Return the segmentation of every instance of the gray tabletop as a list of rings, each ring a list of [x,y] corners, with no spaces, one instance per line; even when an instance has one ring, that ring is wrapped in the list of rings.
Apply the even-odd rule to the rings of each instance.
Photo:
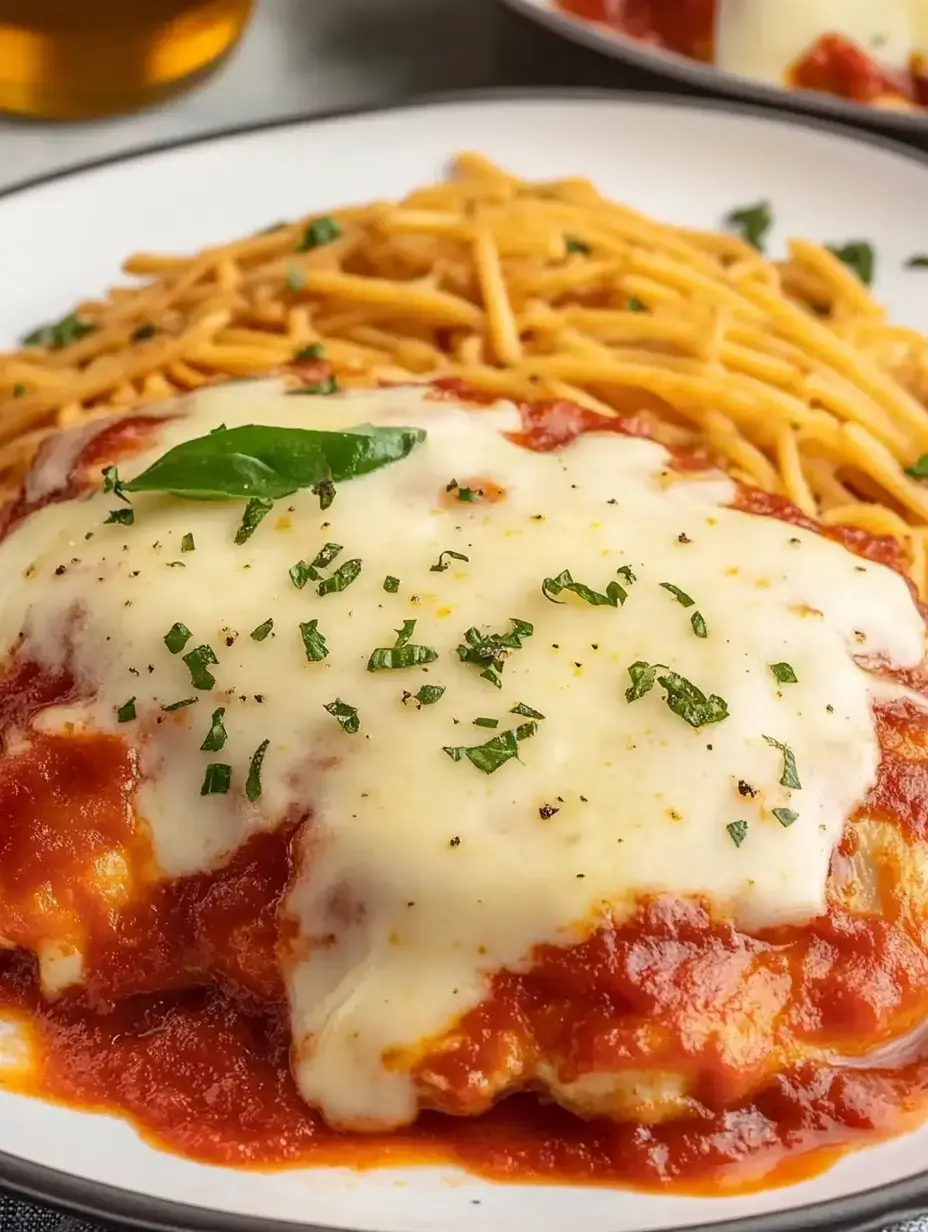
[[[0,191],[47,173],[125,151],[254,122],[398,100],[437,91],[506,86],[561,85],[694,93],[647,72],[630,68],[568,44],[510,14],[492,0],[259,0],[256,16],[242,44],[218,71],[197,89],[159,106],[130,116],[71,125],[47,125],[0,118]],[[0,1194],[0,1232],[92,1232],[89,1225]],[[928,1218],[908,1225],[897,1232],[928,1232]]]

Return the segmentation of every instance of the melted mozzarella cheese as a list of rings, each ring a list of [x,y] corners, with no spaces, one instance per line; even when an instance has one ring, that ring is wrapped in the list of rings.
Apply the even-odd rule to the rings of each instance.
[[[655,442],[590,433],[557,453],[531,453],[501,434],[518,423],[513,410],[469,411],[414,390],[387,390],[316,399],[286,397],[277,383],[263,381],[204,392],[179,404],[180,417],[160,424],[147,452],[119,466],[126,479],[176,444],[225,423],[344,428],[363,423],[421,425],[429,436],[406,460],[341,485],[329,510],[307,490],[281,501],[244,545],[233,543],[243,504],[138,494],[133,527],[103,524],[115,498],[102,494],[45,508],[29,517],[0,547],[3,576],[23,579],[0,598],[0,636],[46,666],[71,663],[91,700],[45,710],[42,727],[116,730],[139,750],[143,778],[136,802],[164,877],[215,868],[253,831],[305,816],[287,910],[299,936],[284,962],[292,1016],[295,1073],[304,1096],[336,1124],[363,1128],[401,1124],[417,1115],[411,1068],[428,1046],[485,996],[493,971],[526,964],[538,943],[569,944],[653,892],[709,896],[718,911],[748,929],[808,919],[823,911],[830,858],[847,818],[874,780],[879,752],[870,703],[880,685],[857,662],[862,655],[904,668],[924,657],[924,626],[904,580],[812,532],[729,509],[734,486],[721,474],[680,476]],[[669,709],[660,685],[630,704],[628,667],[638,661],[663,664],[727,703],[729,718],[697,729]],[[468,628],[506,633],[513,617],[535,628],[506,659],[498,689],[455,652]],[[510,712],[519,702],[545,715],[514,758],[489,775],[442,749],[479,745],[524,721]],[[360,576],[341,593],[295,588],[287,570],[330,542],[344,546],[327,573],[351,558],[361,561]],[[169,654],[162,637],[177,620],[216,651],[215,689],[198,694],[179,655]],[[592,606],[566,591],[555,604],[542,595],[542,580],[565,571],[600,593],[625,565],[636,575],[622,607]],[[405,620],[417,621],[412,641],[439,652],[427,667],[369,672],[371,650],[391,645]],[[212,760],[233,766],[229,794],[200,796],[205,767]],[[213,707],[224,706],[228,742],[218,755],[200,751]],[[242,792],[250,758],[266,739],[262,795],[251,804]],[[328,643],[328,658],[307,662],[299,625],[314,619]],[[450,481],[503,490],[499,501],[461,502],[445,491]],[[338,699],[357,708],[361,730],[350,735],[323,707]],[[784,755],[767,737],[792,750],[802,789],[784,787]],[[409,696],[428,683],[445,688],[440,701],[419,708]],[[799,683],[779,684],[769,665],[790,663]],[[118,725],[115,711],[134,696],[136,722]],[[197,704],[165,715],[159,707],[193,695]],[[257,642],[249,633],[270,618],[274,635]],[[708,636],[697,636],[690,618],[699,611]],[[739,846],[727,826],[749,823]],[[387,574],[401,580],[396,595],[383,589]],[[661,583],[693,597],[686,608]],[[187,532],[195,535],[195,552],[180,553]],[[785,828],[773,809],[799,814]],[[473,724],[483,716],[499,721],[496,731]]]
[[[835,34],[850,40],[886,69],[908,71],[913,51],[917,50],[915,24],[925,21],[925,0],[772,0],[719,0],[716,11],[715,62],[720,69],[773,84],[788,86],[790,70],[823,34]]]

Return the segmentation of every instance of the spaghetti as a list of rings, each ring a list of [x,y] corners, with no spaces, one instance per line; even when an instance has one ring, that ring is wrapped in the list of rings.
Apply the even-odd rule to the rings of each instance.
[[[185,257],[136,253],[124,268],[141,281],[81,304],[63,323],[44,329],[22,349],[0,355],[0,497],[12,493],[42,438],[54,429],[228,379],[263,374],[320,350],[343,387],[456,376],[481,393],[515,399],[562,398],[604,415],[628,417],[665,444],[706,450],[742,482],[785,496],[811,517],[901,539],[918,589],[927,594],[928,487],[905,471],[928,449],[928,342],[918,332],[888,324],[884,311],[836,255],[805,240],[792,240],[787,261],[776,264],[735,236],[664,225],[603,196],[584,179],[531,184],[498,169],[478,154],[462,154],[447,181],[416,190],[402,201],[333,210]]]

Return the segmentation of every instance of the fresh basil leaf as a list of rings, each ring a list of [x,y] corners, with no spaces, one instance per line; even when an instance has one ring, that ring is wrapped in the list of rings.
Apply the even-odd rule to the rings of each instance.
[[[497,728],[499,725],[499,719],[488,717],[479,717],[473,720],[473,725],[486,728],[493,729]]]
[[[911,467],[905,468],[905,474],[916,479],[928,479],[928,453],[925,453],[916,460]]]
[[[773,216],[770,202],[765,200],[751,205],[734,209],[725,216],[725,223],[728,228],[738,234],[747,242],[760,251],[764,251],[765,241],[773,223]]]
[[[270,742],[266,738],[258,747],[252,757],[246,782],[246,796],[249,802],[255,802],[262,794],[261,774],[264,759]]]
[[[801,783],[799,778],[794,755],[789,746],[764,734],[763,738],[767,744],[779,750],[783,756],[784,764],[780,782],[782,786],[793,789],[801,789]]]
[[[303,235],[295,248],[296,252],[304,252],[329,243],[341,236],[343,232],[342,226],[337,220],[327,216],[322,216],[312,221],[305,227]]]
[[[827,246],[829,251],[851,269],[865,286],[870,287],[873,281],[875,268],[875,253],[872,245],[866,241],[853,241],[841,246]]]
[[[334,501],[336,494],[336,488],[331,478],[325,477],[316,484],[312,486],[311,490],[312,494],[318,497],[321,511],[328,509]]]
[[[636,661],[627,668],[632,683],[625,691],[626,700],[630,703],[646,695],[654,686],[658,669],[668,670],[665,664],[649,664],[644,661]]]
[[[133,525],[135,520],[134,508],[130,507],[114,509],[110,511],[107,517],[104,521],[104,524],[116,524],[128,526]]]
[[[398,578],[389,575],[385,577],[383,584],[383,588],[385,592],[393,594],[397,593],[400,583]]]
[[[231,780],[231,765],[219,763],[213,763],[207,766],[201,791],[201,796],[212,794],[225,794],[229,791]]]
[[[731,838],[736,847],[740,847],[747,837],[748,829],[748,822],[745,820],[739,820],[729,823],[726,828]]]
[[[773,808],[772,813],[784,828],[788,828],[797,820],[799,815],[795,812],[787,808]]]
[[[312,566],[318,568],[327,568],[343,550],[342,545],[335,543],[329,542],[317,553],[312,562]]]
[[[301,560],[291,567],[289,571],[290,578],[294,586],[298,589],[303,589],[309,580],[316,581],[320,580],[320,575],[314,566],[305,560]]]
[[[501,682],[498,673],[502,672],[505,659],[510,651],[522,648],[522,639],[533,635],[533,624],[510,617],[512,629],[509,633],[484,635],[475,627],[468,629],[464,636],[464,643],[456,648],[460,660],[482,668],[480,676],[496,686],[501,689]]]
[[[397,631],[397,638],[393,648],[378,648],[372,652],[367,665],[367,670],[372,672],[382,670],[399,669],[423,665],[435,661],[439,655],[433,647],[409,644],[417,622],[413,619],[404,621],[402,629]]]
[[[414,696],[415,700],[421,705],[428,705],[435,704],[443,695],[446,689],[442,686],[436,685],[423,685]]]
[[[196,704],[199,698],[194,697],[190,697],[161,707],[162,711],[167,712],[172,712]]]
[[[203,644],[183,656],[182,660],[188,668],[193,686],[198,689],[211,690],[215,684],[215,676],[208,670],[208,666],[217,664],[218,660],[210,645]]]
[[[227,734],[222,721],[226,709],[221,707],[212,712],[211,725],[208,733],[200,747],[200,751],[220,751],[227,741]]]
[[[685,608],[694,606],[695,601],[687,594],[678,587],[670,583],[663,582],[659,585],[672,594],[678,603]]]
[[[298,362],[316,360],[324,357],[324,348],[323,344],[316,342],[307,345],[297,350],[293,357],[293,362]]]
[[[195,499],[267,498],[276,500],[303,488],[310,488],[326,476],[337,482],[367,474],[406,457],[427,435],[423,429],[361,426],[349,433],[250,425],[216,432],[183,443],[171,449],[143,473],[121,486],[130,491],[161,491]]]
[[[321,596],[341,592],[356,580],[362,569],[362,562],[358,559],[352,559],[343,563],[332,575],[320,582],[317,588],[317,594]]]
[[[273,500],[261,497],[253,497],[247,503],[240,526],[236,534],[234,542],[238,545],[245,543],[251,536],[259,524],[273,508]]]
[[[518,757],[518,746],[520,741],[532,737],[537,731],[537,723],[522,724],[516,731],[509,730],[501,733],[482,745],[468,747],[464,746],[452,747],[443,745],[443,750],[453,761],[461,761],[464,757],[485,774],[492,774],[508,761]]]
[[[700,612],[696,611],[691,617],[690,620],[693,631],[696,636],[703,639],[708,637],[707,625]]]
[[[555,578],[549,577],[544,579],[541,587],[543,595],[552,602],[562,602],[556,597],[565,590],[574,594],[585,602],[593,606],[608,606],[617,607],[624,604],[628,592],[616,581],[609,581],[605,593],[596,592],[584,584],[574,581],[569,570],[564,570]]]
[[[520,702],[511,708],[510,713],[520,715],[535,720],[542,720],[546,717],[542,713]]]
[[[137,718],[135,702],[137,698],[131,697],[117,709],[116,713],[117,717],[117,722],[122,723],[129,722]]]
[[[251,632],[250,637],[257,642],[261,642],[267,638],[272,632],[274,624],[273,618],[269,618],[258,626]]]
[[[446,550],[440,553],[438,560],[435,564],[430,567],[430,571],[437,572],[442,572],[450,568],[450,562],[444,559],[445,557],[469,563],[469,556],[452,550]]]
[[[163,637],[164,644],[172,654],[176,655],[183,649],[192,636],[192,632],[181,622],[176,622]]]
[[[722,721],[729,716],[727,704],[721,697],[711,694],[707,697],[699,688],[675,672],[669,673],[658,677],[658,682],[666,691],[665,701],[672,712],[682,718],[692,727],[697,729],[705,725]]]
[[[184,553],[196,550],[195,549],[195,541],[192,533],[187,533],[183,535],[181,542],[181,552]]]
[[[339,698],[324,705],[324,709],[336,719],[344,731],[349,734],[356,734],[360,727],[357,708],[345,702]]]

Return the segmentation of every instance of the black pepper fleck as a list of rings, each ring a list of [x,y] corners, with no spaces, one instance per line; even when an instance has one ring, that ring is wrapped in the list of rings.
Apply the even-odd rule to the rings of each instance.
[[[738,790],[740,795],[747,797],[754,798],[758,792],[744,780],[740,779],[738,782]]]
[[[66,571],[66,565],[62,564],[57,566],[54,572],[58,576],[63,575]]]
[[[456,847],[460,845],[461,840],[459,836],[455,836],[450,839],[449,844],[450,847]]]
[[[677,537],[679,544],[689,544],[693,541],[687,536],[685,532],[681,532]]]
[[[558,808],[545,804],[538,809],[539,815],[542,819],[546,820],[555,815],[560,811]]]

